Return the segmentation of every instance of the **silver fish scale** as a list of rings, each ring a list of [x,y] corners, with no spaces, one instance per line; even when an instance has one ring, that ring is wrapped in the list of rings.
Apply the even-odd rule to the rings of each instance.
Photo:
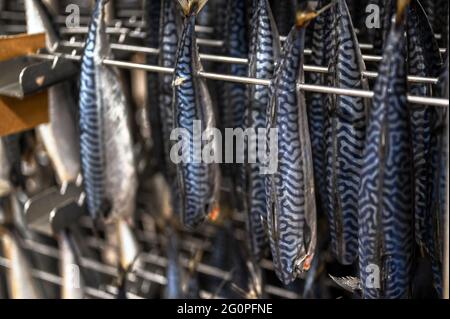
[[[393,25],[386,44],[383,61],[380,65],[379,75],[374,88],[375,95],[370,113],[363,162],[359,202],[359,260],[360,276],[364,298],[405,298],[409,296],[413,243],[413,183],[411,172],[413,166],[409,116],[409,107],[406,101],[407,91],[404,26]],[[380,278],[380,289],[369,285],[376,269],[378,267]]]
[[[440,255],[439,241],[436,240],[438,232],[439,216],[437,198],[434,176],[437,169],[437,159],[439,151],[438,133],[434,129],[436,125],[443,117],[440,110],[429,106],[417,106],[412,109],[411,118],[413,137],[414,161],[415,193],[415,230],[416,240],[428,253],[431,257],[435,284],[438,291],[441,292],[441,272],[439,263]],[[432,29],[425,12],[419,2],[412,0],[408,12],[408,26],[407,30],[408,44],[408,65],[410,73],[419,76],[439,76],[442,65],[442,59]],[[412,84],[409,88],[412,95],[433,96],[433,89],[430,85],[418,84]]]
[[[198,51],[194,29],[196,20],[194,15],[187,17],[181,37],[174,74],[174,109],[175,127],[185,129],[188,134],[189,145],[181,145],[184,154],[188,147],[190,162],[179,162],[177,171],[180,194],[180,209],[182,213],[184,225],[189,228],[194,228],[204,221],[215,199],[218,178],[215,164],[208,164],[204,162],[193,163],[194,158],[193,135],[193,126],[194,120],[201,120],[202,131],[209,125],[215,127],[212,115],[211,103],[205,82],[196,75],[201,66],[198,57]]]
[[[253,15],[251,24],[253,27],[251,37],[249,54],[250,58],[249,69],[249,77],[256,78],[272,78],[279,53],[278,33],[273,19],[268,0],[261,0],[253,4],[255,10]],[[265,180],[264,175],[260,173],[261,164],[258,158],[255,163],[247,163],[245,166],[245,186],[247,219],[250,237],[250,245],[252,254],[259,259],[266,248],[268,241],[265,231],[265,225],[267,222]],[[249,100],[246,116],[246,127],[252,128],[256,131],[266,127],[266,114],[269,103],[269,88],[261,85],[249,86],[248,98]],[[256,133],[248,143],[257,144]],[[257,153],[257,147],[255,147]]]
[[[99,10],[101,9],[101,1],[98,1],[93,14],[94,19],[92,19],[87,38],[81,65],[79,106],[80,110],[80,148],[83,178],[87,201],[88,210],[93,218],[97,218],[102,212],[102,208],[105,198],[104,167],[105,163],[104,156],[104,151],[102,145],[102,135],[103,137],[101,118],[102,120],[102,110],[98,107],[96,93],[95,69],[94,54],[98,23]]]
[[[361,165],[365,140],[367,104],[363,98],[357,97],[328,95],[326,106],[325,137],[326,191],[326,210],[328,214],[333,251],[340,263],[345,264],[352,264],[357,257],[358,249],[358,207],[357,207]],[[368,83],[359,76],[365,67],[345,0],[340,0],[332,10],[336,25],[336,32],[332,34],[333,47],[331,51],[336,53],[330,63],[330,74],[328,78],[328,85],[344,88],[368,90]]]
[[[89,212],[94,219],[103,218],[129,217],[135,211],[135,199],[137,184],[137,179],[134,159],[133,144],[129,123],[127,103],[119,76],[115,69],[102,64],[102,59],[109,55],[109,45],[105,30],[105,25],[103,20],[106,0],[99,0],[96,6],[91,23],[89,36],[83,57],[81,76],[80,94],[81,158],[83,173],[83,179]]]
[[[267,175],[266,180],[268,223],[271,249],[276,273],[279,279],[285,284],[292,282],[303,269],[303,262],[308,258],[312,259],[316,243],[316,212],[312,166],[312,154],[307,120],[306,105],[303,94],[297,90],[297,79],[303,80],[303,56],[305,29],[298,30],[294,27],[285,43],[283,55],[275,74],[267,123],[268,128],[278,128],[278,166],[275,173]],[[268,147],[270,152],[270,144],[268,140]]]

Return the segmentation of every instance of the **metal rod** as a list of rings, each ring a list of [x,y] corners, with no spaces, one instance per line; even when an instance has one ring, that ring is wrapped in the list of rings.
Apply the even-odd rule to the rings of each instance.
[[[114,277],[118,275],[117,269],[113,267],[82,256],[80,260],[82,266],[95,271],[99,273]],[[35,252],[52,258],[59,259],[58,249],[47,245],[30,240],[25,240],[25,248]],[[218,278],[222,280],[229,280],[231,277],[231,273],[209,265],[204,263],[199,263],[197,267],[197,272],[207,275]],[[167,281],[166,276],[155,273],[136,267],[135,273],[145,280],[162,285],[166,285]],[[151,253],[142,253],[139,258],[146,263],[165,268],[167,265],[167,258]],[[300,298],[297,294],[281,288],[271,285],[265,285],[267,292],[280,297],[294,299]],[[187,258],[183,257],[180,260],[182,266],[188,269],[190,261]],[[129,280],[133,282],[137,278],[130,276]],[[2,258],[7,261],[9,261],[5,258],[0,256],[0,266]],[[57,276],[50,274],[53,278],[57,278]]]
[[[367,98],[373,98],[373,92],[369,91],[331,87],[307,84],[298,84],[299,89],[306,91],[319,93],[352,96]],[[268,79],[261,79],[229,75],[205,72],[199,72],[198,75],[206,79],[227,81],[237,83],[259,85],[269,86],[271,81]],[[175,69],[165,67],[122,61],[108,59],[104,59],[103,62],[106,65],[115,66],[121,68],[143,70],[149,72],[153,72],[169,74],[173,73]],[[420,104],[430,106],[436,106],[445,107],[449,105],[448,99],[425,97],[408,95],[407,98],[408,102],[414,104]],[[35,57],[45,59],[53,59],[57,56],[77,61],[81,60],[81,56],[62,54],[58,55],[46,54],[31,54]]]
[[[41,270],[33,269],[31,274],[34,278],[39,279],[62,287],[62,278],[56,275]],[[114,299],[114,296],[104,291],[95,288],[89,287],[85,287],[85,292],[89,295],[95,298],[110,299]],[[0,256],[0,266],[10,269],[10,261],[4,257]]]
[[[150,54],[159,54],[159,49],[155,48],[124,44],[113,43],[109,46],[114,50]],[[203,61],[219,62],[237,64],[248,64],[248,58],[240,58],[210,54],[203,54],[201,53],[199,58]],[[412,83],[420,83],[435,84],[438,82],[438,78],[413,76],[408,76],[408,81]],[[304,65],[304,71],[308,72],[327,73],[329,68],[320,66]],[[83,48],[84,44],[83,42],[67,41],[62,41],[58,44],[63,47],[76,48]],[[361,74],[367,78],[376,78],[378,74],[377,72],[367,71],[363,71]],[[368,58],[379,58],[376,56],[365,56]],[[306,52],[311,50],[305,50]]]
[[[106,32],[110,34],[129,34],[134,37],[141,38],[145,38],[146,33],[139,28],[133,29],[125,27],[117,27],[111,26],[106,28]],[[60,29],[60,34],[85,34],[89,31],[87,26],[83,26],[81,27],[72,27],[70,28],[64,27]],[[223,40],[198,38],[197,43],[202,46],[221,47],[225,44]],[[382,56],[372,55],[363,55],[367,61],[378,62],[382,60]],[[200,26],[196,26],[196,31],[204,33],[211,33],[214,29],[210,27]],[[373,49],[373,44],[361,43],[359,45],[361,49],[369,50]],[[445,48],[440,48],[440,53],[444,53],[448,50]],[[280,36],[280,41],[285,41],[286,37],[284,36]],[[305,54],[311,54],[311,50],[305,50]]]

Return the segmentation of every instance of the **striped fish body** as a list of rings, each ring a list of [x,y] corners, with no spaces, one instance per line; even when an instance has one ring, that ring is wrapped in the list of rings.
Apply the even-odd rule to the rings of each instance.
[[[82,171],[88,209],[94,220],[107,215],[116,216],[127,216],[134,213],[135,199],[137,181],[127,107],[125,96],[119,79],[116,70],[102,64],[102,59],[109,55],[109,45],[106,37],[105,26],[103,21],[105,0],[99,0],[96,5],[90,26],[83,56],[80,78],[80,142]]]
[[[324,203],[326,193],[325,180],[325,138],[324,134],[325,128],[325,115],[326,95],[317,93],[308,93],[307,100],[308,116],[313,157],[314,171],[316,190],[316,195],[318,199],[318,203]],[[326,10],[312,21],[307,29],[312,29],[312,48],[311,63],[314,65],[328,67],[334,55],[332,51],[332,38],[335,31],[332,27],[333,17],[331,10]],[[316,85],[325,85],[326,78],[323,74],[312,72],[308,75],[310,83]],[[318,2],[318,9],[328,4],[329,0],[323,0]],[[319,206],[321,212],[326,207]]]
[[[325,182],[326,186],[325,199],[325,209],[328,215],[333,253],[341,264],[351,264],[356,260],[358,252],[358,194],[360,182],[360,176],[365,138],[368,103],[364,98],[339,95],[328,95],[326,99],[325,142]],[[331,10],[334,16],[336,30],[333,34],[331,52],[335,52],[329,67],[330,71],[327,81],[327,85],[346,89],[355,89],[368,90],[368,83],[361,75],[365,68],[357,39],[345,0],[339,0]]]
[[[248,54],[248,46],[246,26],[246,6],[245,1],[235,0],[229,0],[227,10],[228,14],[226,24],[227,28],[226,35],[226,51],[229,56],[239,58],[247,58]],[[225,99],[227,104],[226,108],[232,111],[226,113],[229,114],[229,118],[222,119],[225,128],[243,128],[246,105],[246,86],[238,83],[226,83],[225,86],[226,94]],[[248,71],[247,69],[247,65],[239,64],[230,64],[229,67],[228,74],[239,76],[246,76]]]
[[[438,238],[439,218],[437,195],[438,189],[435,183],[435,173],[438,169],[439,145],[440,134],[435,125],[441,122],[443,117],[442,110],[428,106],[414,106],[411,113],[414,159],[415,201],[415,232],[416,240],[427,252],[431,257],[435,275],[436,288],[441,289],[439,263],[440,242]],[[409,73],[416,76],[429,77],[438,77],[442,66],[442,61],[438,46],[431,27],[424,10],[418,1],[414,0],[409,5],[407,34],[408,44],[408,61]],[[426,84],[411,84],[409,88],[411,94],[419,96],[433,96],[433,86]]]
[[[248,58],[248,29],[247,24],[248,2],[240,0],[229,0],[227,3],[227,13],[225,51],[225,55],[240,58]],[[231,128],[238,128],[245,129],[245,114],[247,107],[247,89],[246,85],[235,83],[224,83],[223,88],[225,105],[221,109],[220,116],[222,129]],[[230,167],[224,166],[225,172],[230,175],[234,185],[236,200],[238,209],[242,212],[244,198],[242,195],[243,173],[242,175],[243,167],[242,163],[233,163]],[[248,72],[248,66],[241,64],[228,64],[225,73],[237,76],[247,76]]]
[[[268,0],[255,0],[253,4],[254,11],[251,24],[252,28],[251,33],[249,55],[249,63],[248,76],[254,78],[270,79],[274,76],[275,65],[280,55],[280,48],[279,37],[269,4]],[[247,159],[243,168],[244,174],[243,178],[244,184],[245,208],[247,215],[247,226],[250,238],[249,240],[250,250],[256,259],[260,258],[265,251],[268,243],[266,232],[267,217],[266,206],[265,177],[260,171],[261,163],[257,157],[256,163],[248,163]],[[252,128],[256,134],[258,130],[266,127],[266,115],[269,104],[269,95],[270,89],[262,85],[248,86],[247,98],[248,96],[248,106],[245,117],[245,124],[246,128]],[[252,139],[245,144],[251,143],[257,146],[255,133]],[[260,152],[256,146],[256,152]]]
[[[404,24],[394,24],[388,37],[374,90],[374,99],[370,112],[363,160],[362,175],[359,197],[359,260],[360,276],[364,298],[405,298],[409,296],[413,242],[413,180],[412,171],[413,165],[409,107],[406,99],[407,89],[406,56],[405,49],[406,45]]]
[[[283,54],[276,71],[272,86],[270,106],[267,116],[267,127],[271,129],[278,128],[278,164],[276,173],[266,175],[266,182],[268,225],[272,255],[277,276],[286,285],[293,281],[303,270],[308,270],[314,254],[316,243],[316,211],[312,156],[304,95],[297,87],[297,83],[304,83],[303,60],[305,29],[294,27],[285,42]],[[271,145],[267,139],[269,154]]]
[[[176,176],[176,166],[170,159],[170,134],[174,126],[173,121],[173,86],[172,88],[173,75],[169,74],[159,73],[159,105],[161,117],[161,123],[163,135],[165,166],[164,173],[170,185],[173,186]],[[164,67],[173,68],[176,62],[176,57],[178,42],[178,36],[181,26],[178,9],[176,7],[176,2],[172,0],[163,0],[161,9],[160,42],[159,65]]]
[[[218,165],[214,163],[207,163],[194,157],[194,134],[193,127],[194,121],[201,121],[201,132],[215,127],[215,120],[210,97],[205,80],[198,76],[198,72],[202,70],[196,40],[195,30],[196,14],[192,12],[185,20],[179,43],[174,74],[174,127],[186,130],[189,143],[183,146],[184,152],[189,154],[189,161],[179,163],[177,169],[180,210],[182,214],[182,223],[189,228],[194,228],[204,221],[206,217],[218,200],[219,176]],[[215,155],[218,145],[213,145]]]

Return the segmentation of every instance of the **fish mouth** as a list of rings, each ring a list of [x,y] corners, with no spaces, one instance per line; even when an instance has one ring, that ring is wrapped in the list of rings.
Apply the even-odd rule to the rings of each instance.
[[[313,257],[312,255],[307,254],[302,257],[298,259],[295,263],[294,267],[295,271],[296,274],[299,275],[307,271],[311,268],[311,265]]]

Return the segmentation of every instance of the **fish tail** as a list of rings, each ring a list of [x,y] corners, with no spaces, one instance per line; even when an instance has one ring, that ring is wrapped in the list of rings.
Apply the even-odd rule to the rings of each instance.
[[[178,0],[184,15],[187,16],[192,16],[190,15],[198,14],[206,4],[209,0]]]

